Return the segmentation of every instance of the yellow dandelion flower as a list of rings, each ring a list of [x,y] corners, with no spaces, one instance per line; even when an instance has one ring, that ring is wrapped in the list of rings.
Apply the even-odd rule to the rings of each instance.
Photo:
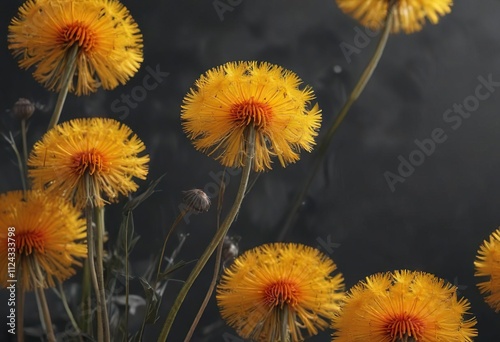
[[[231,327],[235,328],[240,336],[257,341],[302,341],[305,332],[309,335],[314,335],[328,326],[331,318],[339,306],[339,302],[343,297],[343,278],[341,274],[330,276],[337,269],[333,261],[314,248],[292,243],[277,243],[264,245],[248,251],[236,259],[230,268],[226,269],[217,290],[217,300],[222,316]],[[290,335],[290,340],[282,332]]]
[[[78,49],[76,57],[76,68],[73,81],[70,85],[70,90],[78,95],[94,92],[101,86],[105,89],[114,89],[119,83],[123,84],[135,74],[143,60],[142,47],[142,34],[126,8],[120,2],[113,0],[28,0],[19,9],[17,17],[13,18],[9,27],[9,48],[18,59],[20,67],[26,69],[35,65],[34,78],[48,89],[57,91],[61,89],[62,75],[69,62],[70,51],[74,48]]]
[[[24,197],[23,191],[12,191],[0,195],[0,287],[8,287],[15,276],[24,290],[31,290],[36,287],[53,287],[55,278],[62,281],[76,273],[72,266],[82,266],[78,259],[87,257],[87,247],[83,240],[86,238],[86,227],[85,222],[80,216],[80,211],[58,197],[50,197],[39,191],[27,191]]]
[[[105,193],[110,202],[116,201],[119,194],[127,195],[131,192],[136,191],[138,187],[133,178],[145,179],[148,172],[149,155],[139,156],[145,149],[144,143],[126,126],[115,120],[99,118],[77,119],[60,124],[48,131],[34,146],[28,161],[29,175],[33,180],[33,186],[75,201],[77,207],[83,208],[90,200],[93,206],[102,207],[106,202],[100,194]]]
[[[451,11],[453,0],[395,0],[394,13],[392,21],[392,32],[396,33],[403,31],[407,34],[420,31],[428,19],[432,24],[437,24],[440,18]],[[378,30],[383,27],[388,10],[389,0],[336,0],[339,7],[343,12],[350,15],[356,19],[363,25],[373,30]]]
[[[254,167],[256,171],[271,169],[271,157],[277,157],[283,167],[298,160],[300,149],[311,151],[321,122],[321,112],[317,104],[311,107],[311,101],[315,97],[311,87],[299,88],[301,81],[297,75],[278,66],[267,63],[247,62],[231,62],[208,71],[197,80],[194,88],[185,96],[182,108],[183,129],[194,143],[195,148],[215,157],[224,165],[230,167],[242,167],[245,157],[245,131],[252,126],[256,132]]]
[[[350,289],[340,311],[335,316],[333,320],[333,327],[336,331],[333,336],[333,341],[344,342],[409,342],[413,341],[424,342],[452,341],[459,342],[471,342],[473,337],[477,335],[475,318],[465,319],[471,304],[464,298],[457,300],[457,288],[432,274],[404,270],[378,274],[368,277]]]
[[[490,235],[489,241],[484,241],[484,242],[477,253],[476,261],[474,263],[476,272],[474,276],[481,277],[488,277],[485,281],[478,283],[478,287],[482,295],[485,295],[485,300],[495,312],[500,312],[500,228]]]

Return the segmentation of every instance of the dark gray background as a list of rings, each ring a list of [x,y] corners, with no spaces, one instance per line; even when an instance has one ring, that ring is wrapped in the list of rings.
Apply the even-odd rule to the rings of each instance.
[[[421,33],[392,35],[378,69],[336,136],[324,164],[311,189],[297,221],[286,240],[316,246],[329,239],[337,244],[330,255],[344,275],[348,286],[373,273],[404,268],[430,272],[459,286],[460,294],[467,297],[478,320],[479,341],[499,341],[498,316],[486,305],[476,289],[473,262],[478,247],[500,223],[498,136],[500,96],[498,89],[454,131],[443,119],[444,112],[474,93],[480,75],[500,81],[499,1],[457,1],[452,10],[438,25],[427,25]],[[340,48],[342,42],[353,44],[358,23],[341,12],[332,0],[233,1],[234,8],[219,17],[211,1],[124,1],[141,28],[144,38],[145,61],[136,76],[125,85],[111,91],[100,91],[88,97],[69,97],[61,120],[84,116],[105,116],[118,119],[123,112],[113,111],[112,103],[141,86],[149,66],[171,74],[123,119],[144,141],[152,158],[149,181],[167,173],[157,192],[135,214],[137,232],[142,236],[132,256],[134,274],[140,275],[152,254],[159,250],[166,231],[176,216],[182,190],[197,187],[201,188],[214,181],[209,174],[223,170],[218,163],[195,150],[181,129],[179,115],[182,98],[199,75],[210,68],[233,60],[264,60],[291,69],[315,89],[323,114],[322,134],[332,121],[372,53],[377,38],[347,61]],[[290,201],[310,167],[310,155],[304,154],[299,162],[284,169],[277,165],[273,171],[262,174],[246,199],[231,233],[242,237],[240,245],[242,251],[263,243],[275,241]],[[21,1],[0,4],[0,53],[2,81],[0,85],[1,132],[18,131],[18,124],[6,112],[20,96],[48,105],[48,112],[38,111],[31,122],[29,139],[31,144],[40,138],[47,124],[56,95],[46,91],[32,79],[30,72],[20,70],[6,47],[6,28]],[[385,171],[397,173],[400,155],[407,159],[416,146],[413,140],[429,138],[435,128],[442,128],[448,138],[392,193],[384,178]],[[179,228],[179,232],[190,233],[178,259],[192,260],[198,257],[215,230],[215,208],[207,214],[191,217],[190,223]],[[172,341],[181,341],[202,299],[211,274],[208,270],[190,294],[176,321]],[[224,341],[223,333],[235,334],[221,323],[216,304],[212,300],[192,341]],[[1,141],[0,192],[21,188],[13,155],[6,143]],[[116,233],[121,203],[108,209],[108,228],[112,236]],[[167,289],[162,309],[162,322],[180,284],[172,282]],[[232,177],[225,199],[227,209],[233,196],[238,177]],[[149,327],[144,341],[151,341],[158,333]],[[330,341],[328,333],[322,333],[310,341]],[[179,279],[186,279],[188,268],[174,274]],[[209,325],[212,329],[208,335],[203,332]],[[174,238],[169,249],[176,247]]]

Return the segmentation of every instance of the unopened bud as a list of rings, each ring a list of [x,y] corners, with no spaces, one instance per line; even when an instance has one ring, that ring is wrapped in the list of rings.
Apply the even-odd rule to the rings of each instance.
[[[206,193],[199,189],[191,189],[183,192],[184,196],[183,198],[183,202],[188,208],[188,209],[193,211],[197,213],[207,212],[209,210],[211,203],[210,199]]]
[[[24,98],[20,98],[14,105],[12,109],[13,113],[15,117],[21,120],[26,120],[31,117],[35,110],[35,105],[29,100]]]

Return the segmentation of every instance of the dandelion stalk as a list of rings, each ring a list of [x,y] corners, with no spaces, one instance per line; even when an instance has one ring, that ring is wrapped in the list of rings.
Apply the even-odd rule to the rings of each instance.
[[[35,288],[35,292],[38,299],[39,309],[41,313],[43,320],[45,328],[45,332],[47,336],[47,340],[50,342],[56,342],[56,341],[53,329],[52,322],[45,294],[43,287],[43,279],[44,277],[41,270],[39,265],[37,262],[33,262],[33,266],[36,271],[37,282],[39,282]]]
[[[23,158],[24,176],[26,180],[27,178],[27,168],[28,154],[27,149],[28,151],[27,142],[27,134],[26,119],[23,118],[21,121],[21,130],[22,140],[23,154]]]
[[[167,242],[177,226],[184,217],[188,210],[184,209],[179,214],[176,218],[169,230],[166,237],[165,236],[164,242],[158,263],[158,266],[155,279],[152,286],[155,291],[157,289],[157,285],[159,282],[161,271],[162,262],[164,258]],[[144,317],[138,337],[141,341],[143,335],[146,323],[146,317]],[[126,307],[128,307],[128,303],[127,305]]]
[[[288,215],[281,231],[278,237],[278,241],[283,241],[294,220],[296,214],[318,170],[329,147],[333,137],[339,127],[347,115],[352,106],[361,94],[376,68],[384,51],[389,35],[391,31],[393,12],[395,1],[392,0],[389,5],[384,28],[372,57],[368,63],[361,76],[336,118],[319,144],[308,175],[293,203],[292,208],[288,211]]]
[[[128,335],[128,331],[129,311],[129,295],[130,291],[129,276],[129,243],[128,239],[129,231],[128,233],[129,222],[132,218],[132,210],[128,210],[126,218],[125,225],[126,232],[125,233],[125,335],[125,339]]]
[[[216,254],[216,259],[215,263],[214,272],[209,288],[197,314],[191,325],[190,329],[185,337],[184,342],[188,342],[190,341],[195,330],[211,297],[216,285],[221,263],[221,258],[224,241],[220,241]]]
[[[102,314],[103,334],[104,341],[110,341],[110,331],[106,297],[105,294],[105,288],[104,275],[103,264],[104,252],[103,248],[104,242],[104,233],[105,229],[104,222],[104,207],[95,207],[96,221],[96,228],[97,232],[96,241],[96,268],[99,291],[96,295],[100,298]]]
[[[92,200],[88,199],[85,212],[86,212],[87,230],[88,252],[88,263],[91,283],[94,289],[96,298],[97,314],[97,340],[100,342],[104,341],[103,312],[102,306],[106,303],[102,303],[99,288],[99,282],[96,270],[95,263],[96,244],[93,225],[93,205]],[[90,179],[90,175],[86,174],[85,179],[87,194],[93,194],[92,187],[92,180]]]
[[[76,60],[79,49],[78,44],[74,44],[69,51],[65,70],[61,78],[61,88],[57,100],[56,105],[49,124],[48,129],[49,130],[54,127],[58,123],[67,95],[74,74],[76,69]]]
[[[158,267],[154,287],[156,290],[156,284],[158,283],[161,271],[162,262],[164,257],[166,248],[167,242],[177,226],[184,217],[188,210],[184,209],[177,217],[170,228],[170,229],[165,238],[158,264]]]
[[[16,333],[18,342],[24,342],[24,311],[25,295],[25,291],[23,287],[23,282],[18,279],[16,282],[17,289],[15,293],[19,293],[19,299],[16,304],[17,316],[17,331]],[[22,274],[22,269],[21,271],[22,266],[20,266],[18,270],[18,275]]]
[[[80,320],[80,324],[82,331],[88,334],[91,334],[92,328],[92,318],[91,295],[91,286],[90,265],[89,258],[86,258],[84,262],[83,271],[82,290],[81,311]]]
[[[40,310],[42,310],[42,316],[44,320],[45,324],[45,332],[47,336],[47,340],[50,342],[56,342],[56,341],[53,329],[52,324],[50,313],[48,307],[47,302],[43,288],[38,287],[37,286],[35,290],[37,297],[38,295],[40,306]]]
[[[58,284],[59,294],[61,300],[67,315],[75,331],[78,335],[81,341],[81,332],[72,312],[68,304],[67,298],[61,280],[56,283]]]
[[[27,189],[26,180],[26,173],[24,168],[24,164],[20,153],[18,149],[15,141],[13,136],[11,132],[9,132],[9,136],[3,135],[4,139],[9,143],[14,152],[16,156],[17,161],[20,174],[21,181],[22,183],[23,190],[25,193]]]
[[[247,138],[244,165],[239,187],[235,200],[230,211],[210,243],[207,247],[184,284],[177,297],[165,321],[158,339],[159,342],[166,341],[167,338],[176,316],[186,296],[194,282],[217,247],[223,240],[240,209],[246,190],[253,162],[255,147],[255,127],[249,127],[247,131]]]

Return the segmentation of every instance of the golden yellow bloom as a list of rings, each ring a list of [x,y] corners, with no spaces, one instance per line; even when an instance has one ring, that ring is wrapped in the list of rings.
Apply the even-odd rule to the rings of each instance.
[[[495,312],[500,312],[500,228],[490,235],[489,241],[484,241],[477,254],[476,260],[474,263],[476,271],[475,276],[482,277],[487,277],[487,280],[478,284],[481,294],[485,295],[485,300]]]
[[[86,238],[86,227],[85,222],[80,216],[80,211],[68,204],[62,199],[58,197],[50,197],[39,191],[28,191],[23,199],[23,191],[12,191],[0,195],[0,287],[6,287],[12,284],[8,281],[16,278],[24,290],[31,290],[35,287],[54,287],[54,279],[64,280],[76,273],[72,266],[82,266],[78,259],[87,257],[87,247],[83,240]]]
[[[35,65],[34,78],[49,89],[59,91],[61,87],[61,77],[68,64],[70,52],[73,47],[78,48],[74,78],[70,85],[70,90],[78,95],[94,92],[101,86],[105,89],[114,89],[119,83],[124,84],[138,69],[143,60],[142,47],[142,34],[126,8],[117,0],[28,0],[20,7],[17,17],[12,19],[8,34],[9,48],[18,59],[20,67],[26,69]]]
[[[368,277],[350,289],[341,310],[333,319],[333,327],[335,331],[333,341],[346,342],[408,342],[412,341],[425,342],[451,341],[460,342],[471,342],[473,337],[477,335],[475,318],[465,319],[463,315],[467,314],[471,304],[464,298],[457,300],[457,288],[432,274],[404,270],[378,274]]]
[[[138,186],[132,178],[146,179],[148,169],[149,155],[139,156],[145,149],[144,143],[126,126],[115,120],[99,118],[77,119],[60,124],[48,131],[35,145],[28,161],[29,173],[35,188],[44,189],[52,194],[75,200],[76,207],[83,208],[89,200],[95,206],[103,206],[106,202],[100,195],[104,192],[110,201],[115,201],[120,193],[125,195],[137,190]]]
[[[395,5],[392,23],[392,32],[396,33],[403,31],[408,34],[413,32],[420,31],[427,20],[434,24],[438,23],[440,17],[450,12],[453,0],[396,0]],[[373,30],[378,30],[383,27],[388,10],[389,0],[336,0],[339,7],[343,12],[348,14],[355,18],[363,25]]]
[[[232,265],[225,272],[218,287],[217,298],[222,316],[231,327],[235,328],[241,337],[259,341],[285,341],[286,337],[282,336],[283,323],[290,333],[291,341],[303,341],[303,331],[312,336],[327,327],[332,316],[339,307],[339,302],[343,297],[343,278],[341,274],[330,276],[337,269],[333,261],[314,248],[292,243],[276,243],[264,245],[248,251],[236,259]]]
[[[299,89],[301,82],[297,75],[278,66],[267,63],[247,62],[231,62],[208,71],[196,81],[195,86],[185,97],[182,107],[183,128],[194,144],[195,148],[214,156],[224,165],[230,167],[242,167],[245,157],[245,136],[250,126],[256,130],[254,169],[260,171],[271,168],[271,157],[277,156],[282,166],[298,161],[300,148],[311,152],[321,121],[321,112],[316,104],[310,108],[315,95],[309,86]]]

